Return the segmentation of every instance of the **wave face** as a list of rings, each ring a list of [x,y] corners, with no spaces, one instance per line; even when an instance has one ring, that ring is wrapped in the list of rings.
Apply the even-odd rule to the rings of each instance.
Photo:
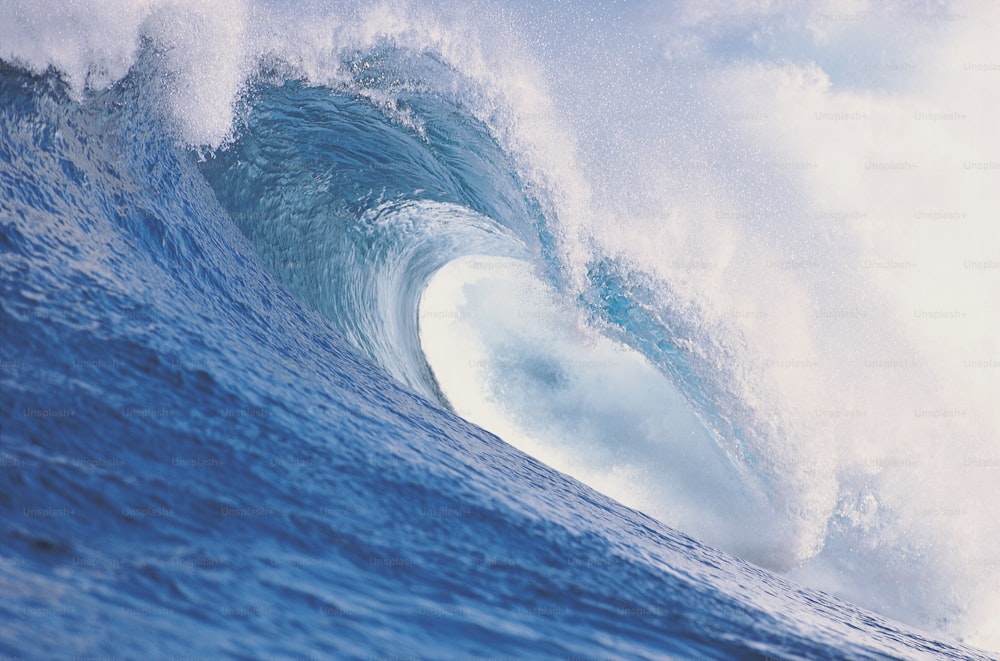
[[[0,34],[0,223],[2,330],[3,612],[0,646],[8,656],[96,655],[274,657],[581,658],[987,658],[963,643],[998,648],[998,541],[995,280],[997,131],[990,123],[1000,92],[989,49],[996,16],[990,5],[853,10],[830,7],[713,11],[696,4],[555,9],[545,5],[392,8],[232,1],[46,6],[3,1]]]
[[[422,131],[389,118],[369,101],[321,87],[285,83],[260,86],[251,92],[252,105],[240,140],[202,165],[202,170],[225,208],[284,285],[332,321],[354,346],[413,390],[432,399],[443,399],[422,354],[416,321],[420,297],[432,275],[451,260],[466,254],[527,254],[518,235],[539,243],[537,233],[518,224],[538,225],[541,221],[513,176],[513,169],[489,135],[458,107],[445,103],[421,103],[420,97],[396,99],[410,117],[419,118]],[[384,69],[403,68],[399,54],[385,48],[359,56],[353,66],[371,77],[389,76]],[[453,73],[442,65],[415,58],[421,74],[448,79]],[[489,218],[508,219],[509,228]]]

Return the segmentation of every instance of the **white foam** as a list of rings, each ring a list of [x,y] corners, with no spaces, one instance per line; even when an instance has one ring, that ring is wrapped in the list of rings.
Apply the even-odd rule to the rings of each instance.
[[[889,9],[869,4],[771,12],[764,4],[733,16],[710,11],[662,18],[664,44],[697,42],[693,57],[665,46],[662,63],[649,62],[624,83],[591,73],[592,87],[627,100],[670,84],[681,97],[657,109],[617,107],[636,128],[626,166],[594,174],[613,223],[600,221],[588,229],[603,251],[621,256],[671,283],[671,297],[729,330],[712,334],[736,359],[734,386],[767,433],[757,438],[753,456],[763,460],[787,516],[800,522],[788,544],[800,554],[795,577],[919,626],[998,649],[996,595],[1000,593],[996,549],[1000,534],[997,481],[1000,429],[997,325],[1000,320],[1000,230],[997,226],[1000,82],[993,43],[999,27],[994,5],[957,3],[928,14],[922,4]],[[720,34],[732,41],[720,58]]]
[[[88,90],[101,90],[123,78],[134,65],[142,39],[151,39],[160,55],[160,77],[155,83],[157,103],[164,104],[180,139],[191,145],[219,145],[231,132],[234,105],[250,68],[243,31],[247,7],[238,0],[196,0],[138,1],[111,0],[88,3],[69,3],[53,0],[30,2],[3,1],[0,13],[6,17],[0,32],[0,58],[18,63],[40,74],[55,67],[78,97]]]

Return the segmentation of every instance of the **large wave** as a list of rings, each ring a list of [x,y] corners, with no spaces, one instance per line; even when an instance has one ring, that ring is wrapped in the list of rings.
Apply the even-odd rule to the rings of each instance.
[[[360,351],[416,391],[443,403],[622,501],[734,553],[913,624],[997,647],[997,505],[996,320],[996,158],[1000,137],[992,125],[1000,89],[990,47],[997,16],[988,4],[960,3],[927,11],[921,2],[892,8],[751,4],[723,11],[695,3],[634,5],[626,10],[596,5],[572,12],[553,6],[492,7],[346,6],[333,13],[318,3],[296,7],[232,2],[4,3],[0,58],[40,73],[55,69],[80,101],[147,106],[191,152],[216,196],[285,287],[326,315]],[[456,361],[432,347],[463,346],[472,354]]]

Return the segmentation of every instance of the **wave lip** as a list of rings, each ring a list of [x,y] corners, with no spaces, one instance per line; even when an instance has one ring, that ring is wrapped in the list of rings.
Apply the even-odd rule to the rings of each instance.
[[[515,240],[490,220],[467,208],[445,203],[417,201],[383,205],[364,217],[362,224],[367,253],[357,254],[357,260],[342,265],[341,277],[350,283],[337,298],[336,309],[340,314],[338,328],[375,363],[385,367],[389,373],[421,394],[443,403],[447,403],[426,360],[420,339],[418,309],[428,283],[434,274],[453,259],[466,254],[516,254],[523,251]]]

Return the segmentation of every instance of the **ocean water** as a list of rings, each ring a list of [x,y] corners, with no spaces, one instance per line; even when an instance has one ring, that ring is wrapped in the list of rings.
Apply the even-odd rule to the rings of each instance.
[[[76,3],[0,1],[0,659],[639,659],[996,658],[1000,647],[1000,340],[1000,167],[998,17],[992,3],[742,2],[377,3],[115,0]]]

